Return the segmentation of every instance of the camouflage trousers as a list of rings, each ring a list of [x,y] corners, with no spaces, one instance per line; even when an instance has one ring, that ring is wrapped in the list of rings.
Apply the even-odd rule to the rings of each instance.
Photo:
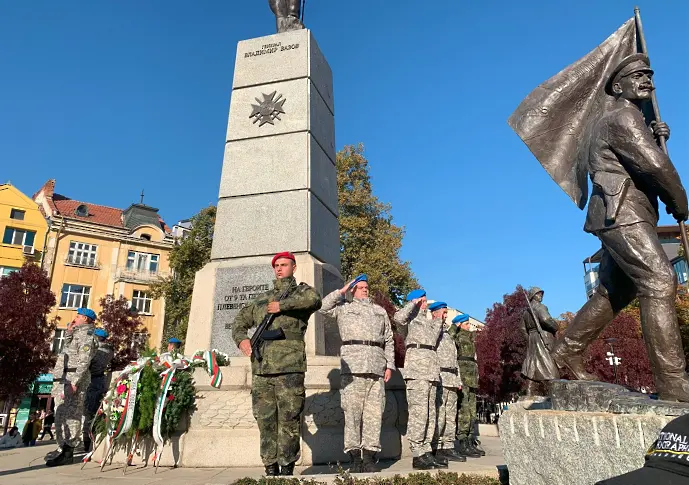
[[[460,390],[461,404],[458,415],[457,437],[459,440],[469,438],[474,435],[474,424],[477,419],[476,388],[464,387]]]
[[[439,386],[437,390],[436,409],[437,407],[437,423],[433,443],[433,447],[437,449],[454,449],[454,443],[456,438],[457,418],[458,390],[455,388],[450,388]]]
[[[341,407],[344,413],[345,422],[344,429],[344,452],[361,449],[378,452],[381,450],[380,439],[383,412],[385,407],[385,385],[382,377],[375,375],[356,375],[346,374],[341,376]]]
[[[57,444],[61,447],[65,445],[74,448],[81,444],[82,440],[82,420],[85,392],[84,390],[77,389],[76,393],[72,392],[71,387],[56,384],[53,389],[53,395],[55,403],[55,431]],[[67,387],[64,397],[62,396],[63,388]]]
[[[418,457],[424,454],[432,451],[432,440],[436,424],[436,387],[432,382],[422,380],[410,379],[406,381],[406,389],[408,408],[408,422],[406,435],[410,445],[410,449],[413,457]]]
[[[264,465],[278,464],[284,466],[297,461],[300,451],[300,438],[301,414],[304,408],[305,398],[304,373],[291,373],[274,375],[254,375],[252,383],[252,402],[253,414],[257,422],[260,434],[260,454]]]

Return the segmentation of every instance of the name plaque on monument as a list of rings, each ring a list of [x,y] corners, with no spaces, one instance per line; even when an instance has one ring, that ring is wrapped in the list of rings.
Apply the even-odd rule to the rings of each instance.
[[[232,325],[238,312],[261,294],[273,288],[274,273],[270,265],[255,265],[251,266],[243,266],[218,268],[213,302],[214,306],[211,337],[211,346],[232,356],[238,356],[242,355],[232,338]]]

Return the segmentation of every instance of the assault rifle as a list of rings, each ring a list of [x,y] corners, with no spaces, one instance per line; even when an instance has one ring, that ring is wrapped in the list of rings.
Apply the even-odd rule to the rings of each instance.
[[[277,315],[276,313],[268,313],[259,325],[250,340],[251,348],[251,360],[255,360],[259,362],[263,361],[262,348],[266,341],[283,340],[285,336],[283,329],[280,328],[269,330],[268,329]],[[291,289],[292,288],[287,288],[279,297],[277,301],[280,301],[287,297]]]

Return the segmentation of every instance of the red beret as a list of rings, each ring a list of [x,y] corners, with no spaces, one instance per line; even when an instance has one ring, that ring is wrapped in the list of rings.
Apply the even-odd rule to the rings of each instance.
[[[295,256],[290,252],[286,251],[287,252],[282,252],[277,254],[273,257],[271,265],[274,267],[277,260],[280,259],[289,259],[293,261],[294,262],[296,262]]]

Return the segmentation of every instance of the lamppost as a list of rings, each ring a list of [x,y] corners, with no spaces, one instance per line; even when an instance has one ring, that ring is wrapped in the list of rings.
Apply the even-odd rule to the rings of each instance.
[[[618,383],[617,372],[617,368],[620,363],[622,359],[615,356],[613,344],[619,340],[616,338],[608,338],[603,340],[610,345],[610,351],[606,353],[609,364],[614,367],[614,381],[616,385]]]

